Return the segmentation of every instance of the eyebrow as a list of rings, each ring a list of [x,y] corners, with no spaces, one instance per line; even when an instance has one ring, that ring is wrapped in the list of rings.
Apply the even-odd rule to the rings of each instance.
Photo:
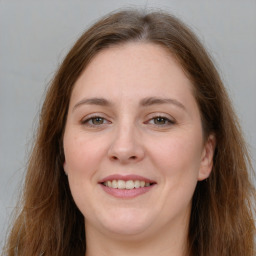
[[[111,106],[112,104],[107,100],[103,98],[90,98],[86,99],[83,99],[74,105],[76,106],[73,107],[73,111],[78,107],[81,105],[92,105],[107,106]]]
[[[169,98],[163,98],[151,97],[147,97],[149,98],[145,98],[140,101],[139,105],[143,107],[155,105],[168,104],[172,104],[184,110],[186,110],[185,106],[180,102],[175,99]],[[104,98],[90,98],[86,99],[83,99],[74,105],[76,106],[73,107],[73,111],[78,107],[82,105],[91,105],[106,106],[108,107],[113,105],[112,103]]]
[[[186,110],[185,106],[182,103],[175,99],[169,98],[163,98],[151,97],[147,97],[149,98],[142,99],[140,103],[140,105],[144,107],[145,106],[157,105],[166,104],[172,104],[178,107],[184,109],[182,110]]]

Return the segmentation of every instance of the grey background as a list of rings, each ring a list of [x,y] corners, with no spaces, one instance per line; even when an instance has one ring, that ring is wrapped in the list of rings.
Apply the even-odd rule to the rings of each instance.
[[[107,0],[82,1],[74,0],[50,1],[0,0],[0,246],[2,245],[11,212],[14,209],[24,175],[26,163],[35,132],[40,107],[42,103],[45,89],[62,59],[80,34],[90,25],[103,15],[120,7],[140,7],[145,8],[158,7],[175,14],[188,24],[196,32],[212,55],[214,59],[232,99],[252,154],[254,167],[256,164],[256,102],[255,98],[256,92],[256,0],[224,0],[220,1],[214,0],[210,1],[204,0],[161,0],[153,1],[139,0],[133,1]]]

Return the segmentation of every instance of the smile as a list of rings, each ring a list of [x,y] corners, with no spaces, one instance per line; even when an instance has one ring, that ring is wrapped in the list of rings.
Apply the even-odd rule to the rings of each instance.
[[[149,182],[148,182],[137,180],[133,181],[133,180],[124,181],[126,180],[115,180],[111,181],[107,181],[103,183],[104,185],[105,186],[116,189],[127,189],[131,190],[132,189],[136,189],[151,186],[149,185],[153,185]]]
[[[137,197],[149,191],[154,188],[157,183],[154,181],[144,177],[136,175],[125,175],[127,176],[120,175],[116,174],[118,175],[111,175],[105,178],[99,182],[103,190],[104,191],[108,194],[117,198],[128,199],[132,198]]]

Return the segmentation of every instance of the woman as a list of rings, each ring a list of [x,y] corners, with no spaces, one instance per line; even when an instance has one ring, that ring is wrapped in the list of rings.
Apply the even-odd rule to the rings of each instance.
[[[255,231],[254,216],[255,190],[249,179],[251,165],[239,125],[219,76],[210,58],[193,33],[180,21],[174,17],[161,12],[145,14],[135,10],[114,13],[102,19],[82,35],[63,61],[48,91],[42,110],[37,139],[29,162],[21,210],[11,232],[6,249],[6,255],[130,255],[217,256],[251,256],[255,254],[253,242]]]

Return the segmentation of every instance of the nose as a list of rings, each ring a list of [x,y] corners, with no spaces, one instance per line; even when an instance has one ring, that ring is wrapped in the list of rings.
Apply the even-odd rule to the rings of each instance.
[[[119,162],[123,164],[134,163],[141,161],[144,158],[145,154],[144,148],[142,144],[142,140],[139,139],[140,135],[136,133],[135,128],[135,127],[126,128],[128,127],[122,128],[120,127],[118,131],[115,131],[112,142],[109,148],[108,152],[108,156],[111,161],[114,161]]]

